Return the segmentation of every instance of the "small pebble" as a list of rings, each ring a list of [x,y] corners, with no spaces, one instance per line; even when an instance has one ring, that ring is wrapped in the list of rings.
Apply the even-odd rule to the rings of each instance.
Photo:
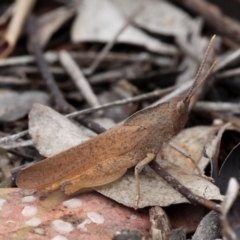
[[[56,236],[50,240],[68,240],[68,238],[64,236],[60,235],[58,235]]]
[[[23,210],[22,211],[22,215],[25,217],[30,217],[34,216],[37,212],[37,208],[33,206],[25,206]]]
[[[27,196],[22,198],[22,202],[27,203],[31,203],[35,201],[36,199],[36,197],[32,196]]]
[[[66,201],[65,201],[61,204],[64,204],[62,205],[68,208],[78,208],[82,206],[82,200],[75,198],[71,198],[73,199],[70,199]]]
[[[85,219],[82,223],[77,226],[77,228],[83,230],[83,231],[87,231],[86,225],[91,223],[92,221],[89,219]]]
[[[25,222],[26,225],[36,227],[41,224],[41,219],[35,217]]]
[[[73,231],[74,228],[73,228],[72,224],[71,224],[67,222],[65,222],[59,219],[55,220],[51,223],[51,225],[57,232],[58,232],[62,234],[65,234],[70,232]]]
[[[44,235],[45,234],[45,230],[42,228],[34,228],[34,232],[40,235]]]
[[[137,216],[133,214],[133,215],[130,216],[130,219],[133,220],[137,219]]]
[[[4,199],[0,199],[0,209],[1,211],[4,205],[5,205],[7,201]]]
[[[96,212],[88,212],[87,215],[89,219],[93,222],[97,224],[103,224],[104,222],[104,217],[98,213]]]

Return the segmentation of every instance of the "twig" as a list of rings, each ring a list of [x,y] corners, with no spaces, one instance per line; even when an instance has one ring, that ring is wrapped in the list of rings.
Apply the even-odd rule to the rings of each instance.
[[[222,112],[239,113],[240,111],[240,104],[236,103],[222,102],[215,102],[199,101],[199,103],[198,101],[194,107],[194,110],[197,111],[215,111]]]
[[[44,59],[42,51],[38,42],[36,31],[36,21],[34,17],[30,16],[27,22],[27,28],[29,37],[29,41],[31,46],[31,50],[32,50],[35,56],[37,63],[38,66],[40,70],[44,80],[46,82],[48,89],[52,96],[58,110],[65,112],[69,112],[74,111],[74,109],[71,105],[67,103],[57,85],[51,73],[49,72],[48,67]]]
[[[33,144],[32,140],[27,140],[20,142],[16,142],[10,143],[7,145],[6,145],[1,146],[5,149],[9,149],[23,147],[32,146]]]
[[[239,44],[240,42],[240,25],[238,22],[231,18],[223,14],[217,6],[208,2],[209,1],[201,0],[202,1],[196,0],[173,0],[173,2],[176,2],[193,11],[202,16],[208,24],[212,26],[215,30],[231,39]]]
[[[121,53],[109,52],[102,61],[105,63],[119,62],[120,63],[140,63],[145,62],[152,63],[159,66],[168,67],[173,65],[173,61],[170,57],[164,56],[158,56],[150,55],[149,53],[145,52],[137,54],[133,54]],[[4,59],[0,59],[0,67],[5,67],[19,65],[24,65],[36,62],[34,57],[30,55],[22,55],[24,56],[19,56],[9,57]],[[70,51],[69,53],[73,58],[78,60],[80,63],[85,65],[92,61],[96,58],[97,54],[96,52],[76,52]],[[44,58],[47,63],[54,63],[58,61],[58,57],[59,55],[57,52],[53,51],[48,51],[44,53]]]
[[[225,78],[236,76],[239,76],[240,74],[240,69],[238,66],[238,68],[227,70],[217,74],[216,77],[216,78],[220,79]]]
[[[64,67],[73,80],[78,89],[80,90],[84,98],[86,99],[90,106],[91,106],[95,107],[100,105],[100,104],[97,97],[93,91],[89,83],[82,72],[80,68],[67,51],[62,50],[59,54],[60,61],[61,63]]]
[[[113,46],[117,40],[118,38],[121,34],[132,22],[137,15],[143,10],[144,6],[142,3],[138,8],[134,10],[126,20],[126,21],[124,24],[115,35],[112,40],[108,42],[100,53],[92,64],[86,72],[87,74],[91,75],[97,68],[102,60],[107,54]]]
[[[163,168],[158,164],[156,160],[154,160],[148,165],[161,177],[172,187],[181,194],[192,203],[201,205],[207,208],[215,211],[220,213],[220,205],[217,204],[212,201],[205,199],[202,197],[195,194],[183,185],[171,175]]]
[[[72,106],[65,100],[54,79],[52,74],[51,74],[45,61],[43,55],[43,53],[39,45],[36,33],[36,22],[35,18],[32,16],[28,19],[27,26],[27,27],[29,38],[30,43],[38,65],[42,75],[47,85],[48,89],[52,96],[58,109],[59,110],[66,113],[73,112],[77,109]],[[98,124],[88,119],[84,118],[80,119],[79,118],[80,123],[98,134],[106,130]]]
[[[31,160],[31,161],[35,160],[35,158],[29,155],[27,155],[17,151],[9,149],[7,149],[7,153],[8,152],[12,154],[23,158],[27,160]]]
[[[3,58],[7,56],[12,52],[19,37],[24,23],[27,17],[31,11],[35,3],[35,0],[18,0],[14,6],[13,15],[13,16],[10,22],[7,30],[0,42],[0,47],[1,51],[0,54],[0,58]]]
[[[28,135],[28,130],[24,130],[26,131],[23,131],[19,133],[13,135],[0,138],[0,144],[8,144],[8,143],[16,140],[21,137],[26,135],[27,133]]]
[[[91,113],[97,111],[106,109],[114,107],[123,105],[134,102],[141,101],[151,98],[160,96],[167,93],[168,92],[172,91],[173,87],[169,87],[169,88],[157,90],[154,91],[146,94],[142,94],[134,97],[124,99],[101,105],[96,107],[90,108],[72,113],[66,115],[66,117],[73,118],[77,116],[79,116]]]

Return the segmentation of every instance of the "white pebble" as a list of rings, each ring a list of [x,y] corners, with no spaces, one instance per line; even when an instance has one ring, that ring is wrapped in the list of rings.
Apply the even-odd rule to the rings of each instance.
[[[37,212],[37,208],[33,206],[25,206],[23,210],[22,211],[22,215],[26,217],[30,217],[34,216]]]
[[[60,235],[58,235],[56,236],[50,240],[68,240],[68,238],[64,236]]]
[[[0,209],[1,211],[4,205],[5,205],[7,201],[4,199],[0,199]]]
[[[130,219],[133,220],[137,219],[137,216],[133,214],[133,215],[130,216]]]
[[[85,219],[82,223],[77,226],[77,228],[82,230],[87,231],[87,228],[85,227],[86,225],[91,223],[92,221],[89,219]]]
[[[67,222],[65,222],[59,219],[55,220],[51,223],[51,225],[57,232],[58,232],[62,234],[65,234],[70,232],[73,231],[74,228],[73,228],[72,224],[71,224]]]
[[[36,197],[32,196],[27,196],[22,198],[22,202],[27,203],[31,203],[35,201],[36,199]]]
[[[41,219],[35,217],[25,222],[26,225],[36,227],[41,224]]]
[[[45,230],[42,228],[34,228],[34,230],[33,231],[38,234],[40,235],[44,235],[45,234]]]
[[[75,198],[71,198],[73,199],[70,199],[66,201],[65,201],[61,204],[64,204],[62,205],[68,208],[77,208],[82,206],[82,200]]]
[[[88,212],[87,215],[91,220],[93,222],[97,224],[103,224],[104,222],[104,217],[98,213],[96,212]]]

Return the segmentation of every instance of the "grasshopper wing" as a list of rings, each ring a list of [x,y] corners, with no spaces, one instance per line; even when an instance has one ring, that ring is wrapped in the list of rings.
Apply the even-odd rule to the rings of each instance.
[[[83,143],[46,159],[22,170],[19,174],[16,181],[18,187],[25,189],[44,189],[55,184],[55,187],[51,190],[56,190],[61,184],[67,180],[66,177],[73,177],[84,173],[95,166],[99,162],[103,161],[107,158],[117,157],[125,154],[132,150],[147,134],[146,129],[136,126],[126,126],[120,125],[109,130]]]

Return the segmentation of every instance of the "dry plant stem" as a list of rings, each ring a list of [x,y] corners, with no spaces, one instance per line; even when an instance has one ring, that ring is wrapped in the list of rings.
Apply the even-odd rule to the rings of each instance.
[[[164,56],[152,56],[148,53],[144,52],[145,53],[134,54],[120,53],[110,52],[103,60],[103,62],[107,64],[113,62],[117,62],[121,64],[124,63],[134,63],[138,62],[140,63],[145,62],[152,63],[159,66],[168,66],[166,67],[172,66],[172,62],[171,58]],[[3,67],[19,65],[24,65],[35,62],[35,58],[33,56],[29,55],[24,55],[22,56],[17,56],[11,57],[4,59],[0,59],[0,67]],[[94,60],[96,57],[97,53],[95,52],[88,52],[90,53],[82,52],[72,52],[72,51],[68,53],[73,57],[73,58],[78,60],[81,64],[89,64],[89,62]],[[59,54],[57,52],[53,51],[48,51],[44,53],[45,62],[50,63],[54,63],[58,61]]]
[[[14,155],[24,158],[26,160],[34,161],[36,159],[34,157],[27,155],[17,151],[9,149],[7,149],[7,153],[8,152]]]
[[[0,43],[0,58],[3,58],[9,55],[12,51],[13,50],[22,30],[23,25],[27,17],[31,11],[35,3],[35,0],[17,0],[16,3],[14,7],[13,16],[10,22],[7,30],[1,42]]]
[[[217,74],[216,77],[218,79],[226,78],[240,75],[240,68],[234,68],[236,69],[227,70]]]
[[[181,194],[192,203],[201,205],[207,208],[215,211],[220,213],[220,205],[217,204],[212,201],[205,199],[195,194],[187,188],[184,186],[177,180],[172,176],[163,168],[158,164],[156,160],[154,160],[148,165],[162,178],[172,187]]]
[[[32,146],[33,144],[32,140],[24,140],[26,141],[18,142],[14,142],[7,145],[3,145],[2,147],[7,150],[8,149],[23,147]]]
[[[194,107],[194,110],[197,111],[215,111],[222,112],[235,113],[239,113],[240,111],[240,104],[235,103],[223,102],[215,102],[199,101],[199,103],[198,101]]]
[[[44,61],[43,53],[38,42],[36,31],[36,22],[35,18],[32,16],[28,18],[27,24],[27,28],[29,37],[29,41],[31,49],[33,52],[35,56],[37,64],[40,70],[44,80],[45,81],[49,91],[50,91],[52,97],[56,104],[56,107],[61,111],[66,112],[70,112],[74,110],[74,109],[71,105],[67,103],[57,85],[54,79],[52,74],[48,71],[48,66],[45,60]]]
[[[24,130],[26,131],[23,131],[19,133],[12,135],[0,138],[0,144],[7,144],[12,142],[23,136],[26,136],[24,135],[28,134],[28,130]]]
[[[82,72],[80,68],[68,52],[63,50],[59,54],[60,61],[61,63],[64,67],[73,80],[75,84],[89,104],[90,106],[95,107],[101,104],[99,102],[97,98],[97,97],[93,91],[89,83]]]
[[[199,111],[201,112],[195,111],[197,112],[198,112],[198,113],[203,115],[203,117],[204,117],[208,116],[206,117],[213,119],[217,119],[217,118],[222,120],[227,123],[227,122],[231,122],[233,126],[238,127],[236,128],[240,129],[240,120],[238,117],[230,116],[226,115],[228,114],[223,113],[210,110],[211,111]]]
[[[96,70],[100,63],[110,50],[114,45],[118,38],[121,34],[132,22],[137,15],[143,10],[144,6],[141,4],[138,8],[134,10],[126,20],[125,24],[122,26],[116,34],[111,41],[108,42],[100,53],[90,67],[86,73],[89,74],[94,74],[92,73]]]
[[[151,92],[146,94],[142,94],[134,97],[124,99],[101,105],[96,107],[90,108],[72,113],[71,113],[65,116],[69,118],[73,118],[77,116],[81,116],[87,114],[93,113],[93,112],[110,108],[123,105],[130,103],[141,101],[151,98],[160,96],[169,92],[175,88],[171,87],[170,88],[162,89]]]
[[[173,2],[176,2],[193,11],[202,16],[209,25],[210,25],[220,33],[228,37],[232,40],[240,44],[240,24],[236,21],[231,18],[230,18],[223,14],[217,6],[208,2],[204,0],[173,0]]]
[[[28,18],[27,27],[29,37],[29,41],[33,52],[42,75],[45,82],[54,100],[59,111],[65,112],[66,113],[70,112],[74,112],[76,109],[72,106],[64,99],[63,95],[59,89],[52,74],[51,73],[48,68],[48,66],[44,59],[43,54],[43,53],[38,42],[37,36],[36,33],[36,22],[35,18],[32,16]],[[98,124],[88,119],[84,118],[83,120],[83,118],[79,120],[81,124],[85,126],[98,134],[106,130]]]

